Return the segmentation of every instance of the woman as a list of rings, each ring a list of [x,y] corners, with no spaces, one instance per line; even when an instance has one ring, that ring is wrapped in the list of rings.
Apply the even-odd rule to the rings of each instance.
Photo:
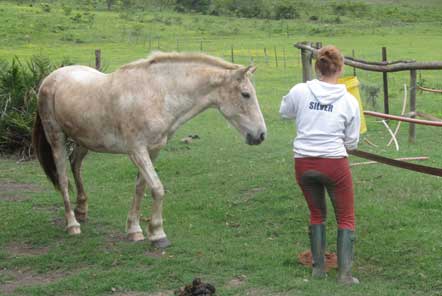
[[[326,212],[325,190],[327,190],[334,208],[338,227],[337,247],[338,267],[337,281],[346,284],[358,284],[358,280],[352,276],[351,271],[353,256],[355,221],[354,216],[354,198],[352,178],[347,157],[347,150],[356,149],[359,140],[360,116],[358,102],[346,89],[345,85],[338,84],[338,80],[343,72],[343,56],[335,46],[327,46],[319,50],[315,66],[318,78],[308,82],[295,85],[281,102],[280,113],[283,118],[296,119],[297,134],[294,143],[295,171],[297,181],[307,202],[310,212],[310,223],[309,232],[312,256],[313,271],[311,275],[315,278],[326,278],[325,263],[326,232],[325,228]]]

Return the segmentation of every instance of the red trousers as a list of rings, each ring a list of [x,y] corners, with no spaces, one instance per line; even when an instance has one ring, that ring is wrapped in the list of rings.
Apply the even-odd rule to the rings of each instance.
[[[354,195],[352,177],[347,157],[337,159],[308,157],[309,158],[295,158],[295,172],[297,182],[302,190],[310,211],[310,224],[321,224],[325,222],[326,218],[326,209],[325,190],[327,190],[333,205],[337,222],[340,229],[348,229],[354,231],[355,227],[354,206]]]

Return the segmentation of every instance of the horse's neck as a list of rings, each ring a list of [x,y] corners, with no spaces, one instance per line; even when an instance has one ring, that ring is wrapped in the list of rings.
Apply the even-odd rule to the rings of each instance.
[[[170,134],[172,134],[183,124],[208,108],[214,105],[211,95],[212,96],[215,91],[215,87],[210,84],[210,75],[199,73],[197,69],[192,69],[192,75],[189,75],[189,69],[184,69],[185,65],[179,65],[173,69],[176,76],[172,79],[168,78],[166,83],[170,89],[166,91],[168,92],[164,99],[165,107],[173,118],[170,128]]]

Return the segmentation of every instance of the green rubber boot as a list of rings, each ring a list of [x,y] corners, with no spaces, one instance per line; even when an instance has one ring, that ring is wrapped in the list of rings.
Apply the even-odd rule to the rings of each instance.
[[[322,279],[327,277],[325,269],[325,259],[326,237],[326,232],[324,224],[311,224],[309,227],[309,234],[311,247],[312,259],[312,277],[318,279]]]
[[[354,231],[347,229],[338,229],[337,246],[338,271],[337,278],[337,282],[340,283],[350,285],[355,284],[359,284],[359,280],[357,278],[353,277],[351,271],[354,254],[354,244],[355,238]]]

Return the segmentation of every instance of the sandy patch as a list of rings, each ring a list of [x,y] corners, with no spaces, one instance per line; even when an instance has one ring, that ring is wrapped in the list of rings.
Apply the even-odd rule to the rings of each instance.
[[[42,188],[38,186],[33,184],[19,183],[14,181],[8,180],[0,181],[0,200],[11,201],[20,201],[27,200],[31,198],[27,193],[37,192],[41,192]]]
[[[12,257],[36,256],[47,254],[49,250],[49,247],[34,247],[30,245],[21,243],[11,243],[5,247],[6,252]]]
[[[37,285],[43,285],[47,284],[52,283],[61,279],[68,275],[68,273],[64,271],[56,271],[43,274],[37,274],[29,270],[10,270],[4,269],[0,271],[0,276],[1,276],[7,279],[0,286],[0,294],[5,295],[12,294],[17,288],[22,287]]]

